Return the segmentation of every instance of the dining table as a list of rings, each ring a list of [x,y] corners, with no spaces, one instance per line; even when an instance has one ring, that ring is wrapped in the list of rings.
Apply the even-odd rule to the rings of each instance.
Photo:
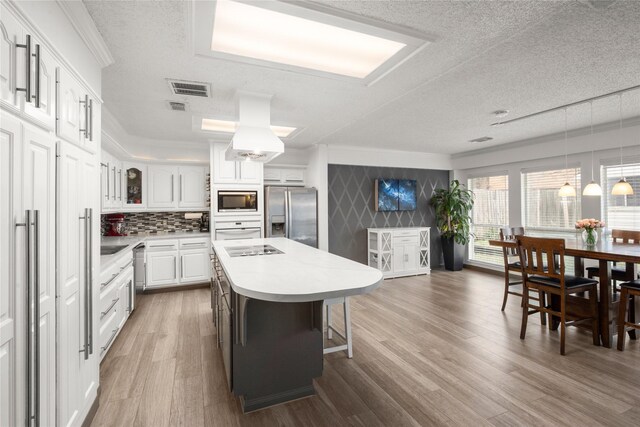
[[[606,236],[598,241],[595,245],[586,245],[580,236],[564,238],[565,242],[565,256],[570,256],[574,258],[574,275],[583,277],[585,269],[585,259],[598,261],[599,273],[599,305],[600,327],[602,345],[608,348],[612,346],[612,337],[616,330],[615,321],[617,320],[615,314],[619,301],[612,299],[611,270],[612,263],[626,263],[626,273],[625,277],[632,278],[638,277],[638,265],[640,261],[640,245],[635,244],[615,242]],[[488,241],[490,245],[505,248],[515,248],[517,244],[516,240],[510,239],[501,240],[497,239]]]

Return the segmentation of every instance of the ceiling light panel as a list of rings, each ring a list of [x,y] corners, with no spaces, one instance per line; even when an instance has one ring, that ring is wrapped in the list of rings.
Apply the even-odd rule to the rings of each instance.
[[[205,131],[229,133],[234,133],[236,130],[236,122],[232,121],[203,118],[201,124],[201,129]],[[285,138],[291,135],[297,128],[284,126],[270,125],[271,129],[277,137]]]
[[[299,17],[229,0],[219,0],[216,7],[211,48],[216,51],[307,68],[359,78],[364,78],[407,45],[406,44]]]
[[[399,66],[429,43],[426,36],[421,33],[310,2],[219,0],[215,2],[193,2],[194,32],[193,39],[196,54],[318,76],[361,81],[370,86]]]

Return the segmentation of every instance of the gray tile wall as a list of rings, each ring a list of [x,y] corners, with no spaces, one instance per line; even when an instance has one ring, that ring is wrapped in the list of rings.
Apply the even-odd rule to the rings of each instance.
[[[366,229],[376,227],[431,226],[431,267],[441,266],[441,248],[439,234],[435,226],[435,218],[433,208],[428,204],[434,189],[447,187],[449,176],[449,171],[397,168],[389,168],[330,164],[328,168],[329,192],[329,252],[363,263],[367,263],[367,248]],[[413,179],[417,181],[416,188],[418,208],[414,211],[392,212],[376,212],[374,206],[374,181],[378,178]]]

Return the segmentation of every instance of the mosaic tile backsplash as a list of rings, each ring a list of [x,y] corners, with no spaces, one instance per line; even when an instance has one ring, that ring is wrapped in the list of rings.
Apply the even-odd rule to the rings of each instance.
[[[197,219],[185,219],[185,212],[136,212],[134,213],[124,213],[127,233],[132,234],[162,232],[197,231],[201,230],[201,220]],[[106,213],[101,216],[101,226],[102,236],[106,233],[108,225],[106,221]],[[208,213],[204,212],[203,217],[208,217]]]

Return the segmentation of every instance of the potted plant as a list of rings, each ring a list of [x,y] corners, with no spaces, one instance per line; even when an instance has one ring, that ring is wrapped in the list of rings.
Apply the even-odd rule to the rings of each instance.
[[[441,189],[436,189],[430,201],[431,205],[435,208],[436,223],[437,227],[441,234],[442,247],[445,266],[446,270],[456,271],[461,270],[463,266],[466,245],[469,241],[471,236],[470,230],[471,222],[471,218],[470,213],[474,203],[472,191],[465,188],[458,180],[453,180],[449,188]]]

